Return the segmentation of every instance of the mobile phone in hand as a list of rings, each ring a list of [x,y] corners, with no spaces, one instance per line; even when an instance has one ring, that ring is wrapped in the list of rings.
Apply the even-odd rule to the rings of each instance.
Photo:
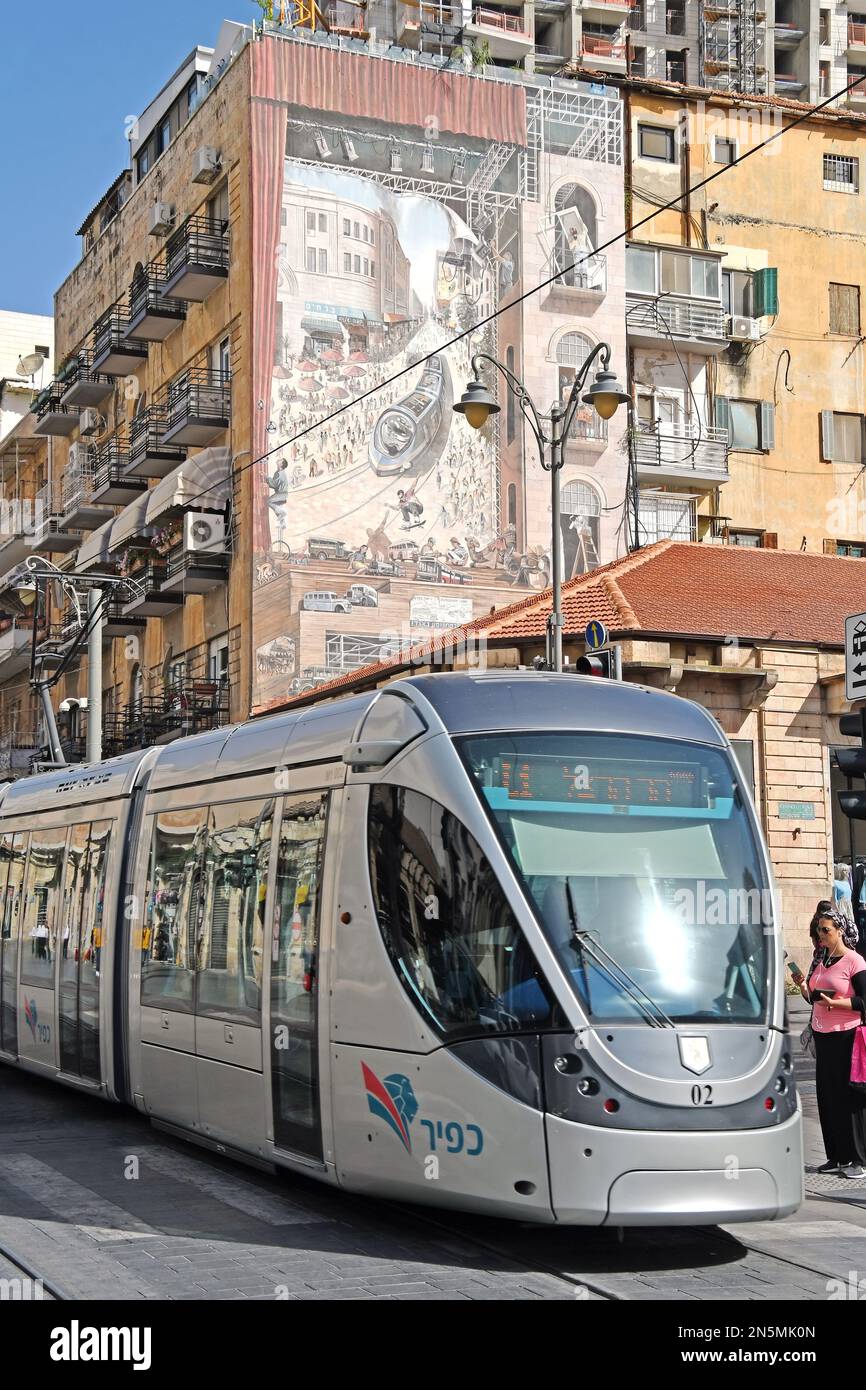
[[[795,961],[791,960],[787,960],[787,967],[793,976],[803,976],[803,972]]]

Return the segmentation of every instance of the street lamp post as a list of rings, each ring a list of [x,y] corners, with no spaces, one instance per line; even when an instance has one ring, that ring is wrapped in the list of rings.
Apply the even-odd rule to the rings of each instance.
[[[550,410],[550,432],[546,432],[542,419],[525,386],[512,371],[491,355],[484,353],[474,354],[471,364],[473,374],[460,401],[453,405],[453,410],[463,415],[472,429],[479,430],[501,407],[481,379],[481,363],[488,362],[503,376],[532,432],[538,447],[541,466],[551,477],[551,515],[552,521],[551,560],[552,609],[548,622],[548,659],[554,671],[563,671],[562,645],[563,629],[562,596],[562,547],[559,476],[564,460],[564,448],[581,400],[593,406],[601,418],[610,419],[620,405],[630,399],[610,368],[611,349],[607,343],[599,343],[592,350],[576,374],[565,403],[556,402]],[[601,363],[594,382],[581,397],[591,366],[599,358]]]

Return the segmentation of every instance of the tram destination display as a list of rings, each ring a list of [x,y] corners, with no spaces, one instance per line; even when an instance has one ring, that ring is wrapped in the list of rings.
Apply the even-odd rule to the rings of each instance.
[[[708,790],[704,771],[699,764],[663,762],[638,767],[630,760],[599,757],[578,761],[550,755],[531,755],[513,759],[501,757],[494,760],[491,785],[507,792],[509,800],[523,800],[537,802],[578,802],[603,805],[706,807]]]

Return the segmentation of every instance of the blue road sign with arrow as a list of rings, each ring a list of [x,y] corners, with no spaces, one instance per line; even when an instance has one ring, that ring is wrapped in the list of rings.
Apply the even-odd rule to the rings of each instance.
[[[585,629],[585,638],[586,646],[591,650],[597,650],[606,645],[608,640],[608,634],[605,626],[600,620],[591,620],[587,625]]]

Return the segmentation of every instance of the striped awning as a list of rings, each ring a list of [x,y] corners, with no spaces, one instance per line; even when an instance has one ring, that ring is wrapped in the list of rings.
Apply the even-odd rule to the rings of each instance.
[[[146,519],[151,526],[168,513],[192,509],[203,511],[222,511],[230,500],[232,491],[231,458],[230,450],[222,447],[203,450],[183,463],[155,485],[145,496],[147,500]]]
[[[117,515],[112,526],[109,544],[109,553],[116,551],[132,540],[142,538],[146,535],[147,527],[146,517],[149,492],[145,491],[138,496]]]
[[[330,317],[307,315],[300,319],[301,328],[308,332],[327,334],[334,337],[342,337],[342,330],[339,320],[335,317]]]
[[[76,561],[76,570],[83,571],[99,568],[110,563],[110,545],[112,529],[114,525],[113,517],[91,533],[79,548]]]

